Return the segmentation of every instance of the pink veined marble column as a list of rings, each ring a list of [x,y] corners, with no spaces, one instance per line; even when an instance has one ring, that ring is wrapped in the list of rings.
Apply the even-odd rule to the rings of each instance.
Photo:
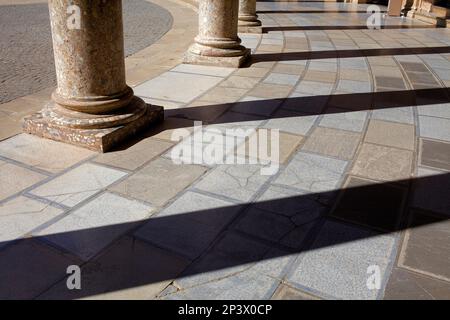
[[[55,140],[77,145],[102,152],[110,149],[149,124],[163,119],[163,111],[161,107],[150,106],[133,94],[133,90],[125,83],[124,47],[122,13],[122,0],[49,0],[50,15],[57,80],[57,88],[52,95],[52,102],[38,113],[26,118],[24,122],[24,130],[29,133]]]
[[[256,0],[239,0],[239,12],[238,31],[244,33],[262,33],[262,24],[260,20],[258,20],[258,16],[256,13]]]
[[[215,65],[229,67],[240,67],[250,55],[250,51],[241,45],[241,41],[238,35],[238,22],[239,0],[199,0],[199,33],[195,39],[195,43],[191,46],[185,56],[184,62],[192,64]]]

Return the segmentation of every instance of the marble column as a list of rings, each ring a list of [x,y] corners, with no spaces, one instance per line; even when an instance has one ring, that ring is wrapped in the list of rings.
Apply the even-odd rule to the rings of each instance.
[[[239,0],[239,14],[238,31],[244,33],[262,33],[262,24],[258,17],[256,13],[256,0]]]
[[[195,43],[191,46],[185,56],[184,62],[191,64],[212,65],[228,67],[239,67],[247,60],[250,55],[250,51],[241,45],[241,41],[237,34],[238,30],[238,22],[239,0],[199,0],[199,33],[195,39]]]
[[[24,119],[24,131],[39,136],[72,144],[102,152],[108,151],[128,137],[133,135],[150,124],[163,119],[163,111],[161,107],[147,105],[143,100],[134,96],[133,91],[126,83],[125,78],[124,46],[122,12],[122,0],[49,0],[50,17],[57,79],[57,88],[52,95],[52,101],[38,113]]]

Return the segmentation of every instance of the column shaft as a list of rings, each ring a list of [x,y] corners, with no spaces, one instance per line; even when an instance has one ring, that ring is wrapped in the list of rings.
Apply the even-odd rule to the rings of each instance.
[[[262,33],[262,24],[258,17],[256,13],[256,0],[239,0],[239,20],[238,27],[239,25],[238,31],[244,33]]]
[[[199,34],[195,39],[195,43],[190,47],[185,57],[185,63],[210,65],[215,65],[233,67],[239,67],[249,57],[249,50],[241,45],[241,41],[237,34],[238,30],[238,22],[239,0],[200,0],[199,7]]]

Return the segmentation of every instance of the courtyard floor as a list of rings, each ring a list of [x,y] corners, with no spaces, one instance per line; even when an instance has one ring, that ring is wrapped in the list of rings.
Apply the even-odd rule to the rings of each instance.
[[[102,154],[20,133],[20,121],[24,115],[40,109],[49,98],[50,89],[0,105],[0,298],[54,299],[91,298],[196,299],[450,299],[450,31],[406,18],[385,18],[381,29],[367,30],[367,6],[328,2],[258,2],[258,12],[264,28],[263,35],[241,34],[243,44],[252,49],[253,57],[246,68],[238,69],[186,65],[180,64],[183,53],[196,34],[196,12],[178,1],[152,1],[173,14],[173,28],[152,46],[127,58],[128,79],[137,94],[149,103],[165,106],[166,121],[112,152]],[[225,146],[226,129],[255,129],[256,133],[279,129],[279,170],[268,176],[261,173],[268,166],[266,157],[246,155],[247,137],[237,136],[237,148]],[[199,133],[203,133],[202,150],[219,145],[228,153],[254,164],[205,163],[196,153],[192,163],[178,163],[175,150],[188,150]],[[71,264],[82,267],[82,290],[68,290],[66,270]],[[192,134],[178,142],[172,139],[182,133]],[[203,128],[194,127],[194,121],[201,121]]]

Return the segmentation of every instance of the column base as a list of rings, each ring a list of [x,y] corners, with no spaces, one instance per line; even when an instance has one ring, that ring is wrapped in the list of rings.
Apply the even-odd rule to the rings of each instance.
[[[245,49],[241,55],[237,56],[226,57],[214,56],[208,56],[196,54],[190,51],[186,52],[182,63],[191,64],[201,65],[216,66],[225,67],[238,68],[242,66],[249,58],[251,53],[250,49]]]
[[[83,129],[57,125],[45,116],[47,112],[45,109],[24,119],[23,128],[24,132],[32,134],[40,137],[62,142],[67,143],[99,152],[106,152],[143,129],[148,129],[151,124],[155,124],[164,120],[164,112],[163,107],[151,105],[146,105],[146,111],[140,117],[128,123],[118,126],[110,128],[90,129]]]

